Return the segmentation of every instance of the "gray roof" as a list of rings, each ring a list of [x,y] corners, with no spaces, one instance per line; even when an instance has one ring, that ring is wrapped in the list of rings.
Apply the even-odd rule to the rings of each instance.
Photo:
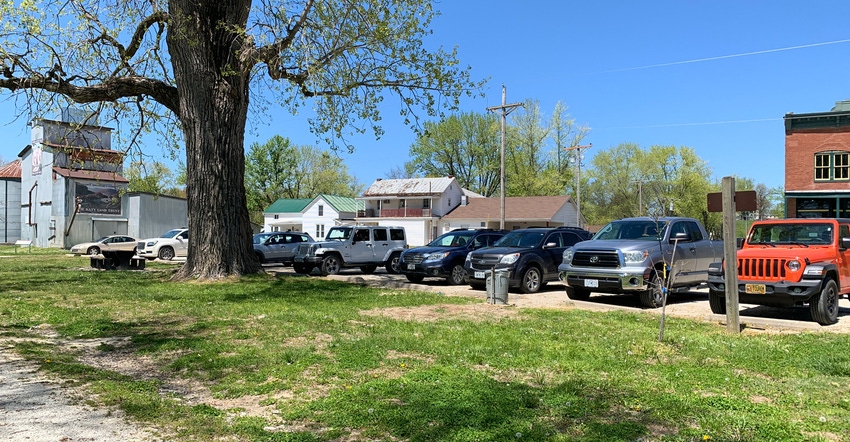
[[[365,198],[371,197],[394,196],[437,196],[443,194],[450,185],[460,186],[454,177],[440,177],[438,178],[389,179],[377,179],[361,196]]]

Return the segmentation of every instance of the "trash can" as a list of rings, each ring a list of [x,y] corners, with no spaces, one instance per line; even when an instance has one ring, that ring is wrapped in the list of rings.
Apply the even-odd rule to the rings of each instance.
[[[508,303],[509,275],[507,270],[492,270],[487,272],[485,279],[485,284],[487,296],[487,303],[492,304],[507,305]],[[495,273],[495,278],[493,277]]]

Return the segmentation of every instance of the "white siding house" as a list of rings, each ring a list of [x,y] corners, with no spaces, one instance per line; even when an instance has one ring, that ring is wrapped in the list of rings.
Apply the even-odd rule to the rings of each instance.
[[[357,223],[367,225],[398,226],[405,227],[408,244],[412,247],[426,244],[441,234],[439,227],[440,219],[457,207],[467,198],[467,194],[454,177],[453,177],[376,180],[358,199],[363,202],[364,208],[357,213]]]
[[[328,229],[333,226],[337,225],[354,223],[358,202],[353,198],[322,194],[310,199],[279,199],[264,211],[264,231],[268,232],[275,231],[298,231],[307,233],[317,240],[323,239]]]

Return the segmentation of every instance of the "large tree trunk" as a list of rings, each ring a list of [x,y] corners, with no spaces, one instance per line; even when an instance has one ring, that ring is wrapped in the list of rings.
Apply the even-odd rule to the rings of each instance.
[[[238,57],[244,37],[238,31],[245,28],[250,1],[239,1],[199,2],[195,0],[169,0],[169,10],[173,19],[169,24],[168,45],[179,96],[179,118],[185,138],[189,240],[188,259],[175,278],[215,279],[258,272],[262,269],[253,252],[244,181],[244,136],[249,100],[249,69],[243,68]]]

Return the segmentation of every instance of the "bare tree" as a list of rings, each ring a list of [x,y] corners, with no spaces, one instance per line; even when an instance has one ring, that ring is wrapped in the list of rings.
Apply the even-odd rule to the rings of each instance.
[[[345,135],[370,129],[381,136],[379,105],[384,98],[395,96],[402,113],[414,124],[420,107],[433,117],[456,106],[460,96],[481,86],[469,80],[469,69],[459,68],[455,52],[427,51],[423,42],[435,13],[430,2],[418,0],[288,0],[235,1],[157,0],[79,0],[28,2],[5,0],[0,3],[4,25],[0,31],[0,90],[24,95],[30,114],[36,106],[63,105],[62,100],[93,104],[101,119],[114,119],[125,136],[125,147],[138,146],[138,137],[150,130],[179,128],[185,148],[190,240],[188,259],[176,278],[213,279],[262,271],[251,249],[251,235],[244,183],[244,135],[252,97],[259,99],[259,110],[271,103],[263,99],[272,96],[275,102],[293,113],[309,99],[316,112],[309,128],[334,146],[352,149]],[[365,121],[369,124],[350,127],[351,121]],[[251,93],[261,87],[264,94]]]

